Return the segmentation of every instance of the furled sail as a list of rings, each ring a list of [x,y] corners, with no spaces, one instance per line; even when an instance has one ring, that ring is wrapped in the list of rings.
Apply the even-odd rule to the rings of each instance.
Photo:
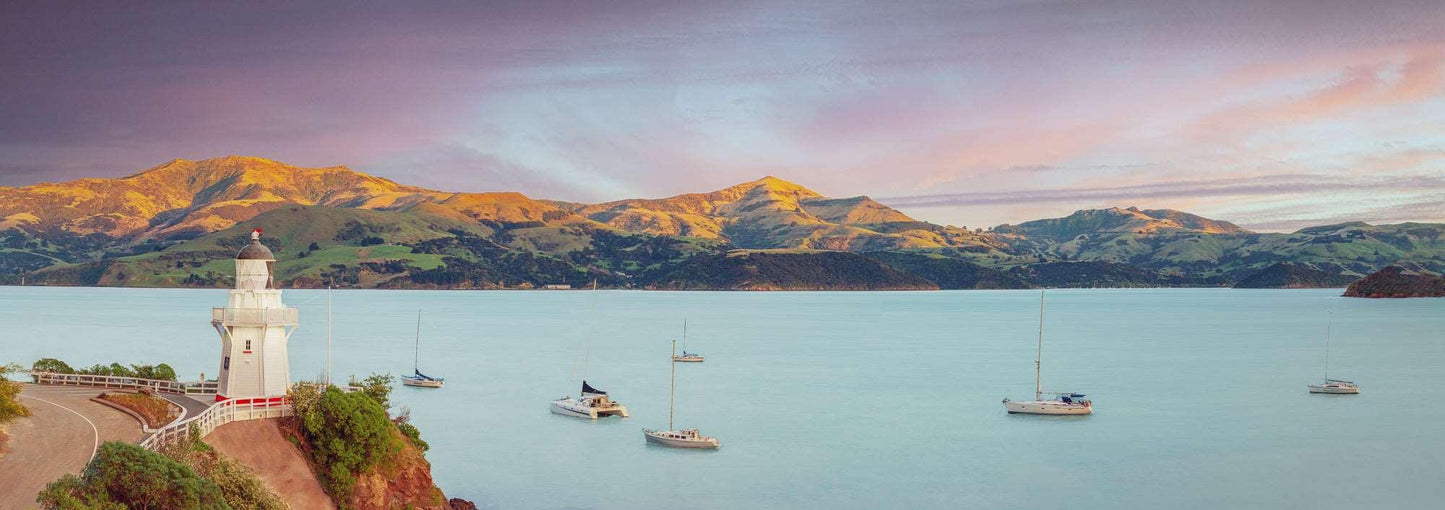
[[[591,386],[584,380],[582,384],[582,393],[585,394],[606,395],[608,394],[604,391],[599,390]]]

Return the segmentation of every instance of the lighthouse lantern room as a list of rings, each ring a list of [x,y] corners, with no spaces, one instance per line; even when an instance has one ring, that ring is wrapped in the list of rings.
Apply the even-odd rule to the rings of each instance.
[[[236,256],[236,285],[228,294],[227,306],[212,309],[212,325],[220,335],[222,343],[221,364],[218,379],[217,400],[284,396],[290,385],[287,343],[298,324],[298,309],[284,306],[281,297],[281,290],[276,288],[274,281],[275,258],[271,251],[260,242],[261,228],[251,232],[251,241]]]

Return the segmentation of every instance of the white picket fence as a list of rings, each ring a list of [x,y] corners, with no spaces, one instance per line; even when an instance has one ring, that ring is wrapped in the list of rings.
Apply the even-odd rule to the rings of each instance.
[[[140,446],[154,451],[171,442],[188,438],[190,426],[195,425],[199,430],[200,437],[204,437],[216,428],[227,423],[238,421],[292,416],[292,409],[288,397],[268,397],[270,398],[232,399],[218,402],[197,415],[166,426],[141,442]]]
[[[38,384],[82,386],[122,389],[148,389],[155,392],[179,394],[216,395],[218,385],[217,381],[194,381],[184,382],[117,376],[73,374],[67,374],[48,372],[31,372],[32,380]]]
[[[202,438],[221,425],[235,421],[284,417],[293,415],[288,396],[231,399],[215,403],[197,415],[166,425],[140,443],[145,449],[156,450],[173,441],[187,438],[191,424],[197,426]],[[214,381],[199,381],[183,382],[116,376],[69,374],[46,372],[31,372],[34,383],[41,384],[139,390],[146,389],[156,392],[195,395],[216,395],[218,383]]]

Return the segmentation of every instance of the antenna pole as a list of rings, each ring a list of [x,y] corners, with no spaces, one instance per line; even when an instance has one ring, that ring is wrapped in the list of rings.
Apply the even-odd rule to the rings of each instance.
[[[418,309],[416,331],[416,338],[414,348],[414,372],[419,374],[419,341],[421,317],[421,309]]]
[[[1328,370],[1329,352],[1330,336],[1332,325],[1333,312],[1330,310],[1327,322],[1326,338],[1325,349],[1325,366],[1324,375],[1327,382],[1328,380]]]
[[[1036,401],[1042,400],[1041,373],[1041,362],[1043,334],[1044,316],[1044,290],[1041,290],[1040,299],[1040,316],[1039,323],[1038,346],[1036,357]]]
[[[332,386],[332,288],[331,283],[328,283],[327,302],[327,334],[326,367],[326,382],[327,386]]]
[[[669,430],[674,430],[674,425],[675,387],[676,361],[670,356],[671,370],[670,399],[669,408]],[[672,356],[676,357],[676,339],[672,343]]]

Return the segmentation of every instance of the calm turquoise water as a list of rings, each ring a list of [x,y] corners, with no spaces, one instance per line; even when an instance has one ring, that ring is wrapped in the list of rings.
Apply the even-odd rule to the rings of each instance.
[[[482,508],[710,508],[1429,508],[1437,506],[1445,470],[1445,406],[1435,405],[1434,390],[1445,385],[1445,299],[1365,300],[1338,298],[1339,290],[1252,291],[1209,289],[1049,291],[1044,367],[1045,390],[1088,392],[1097,414],[1082,418],[1008,416],[998,401],[1031,396],[1038,294],[1026,291],[874,293],[464,292],[338,291],[334,294],[336,373],[410,372],[415,310],[424,308],[422,368],[448,380],[444,390],[397,389],[395,401],[408,408],[434,450],[427,455],[446,494],[474,499]],[[216,372],[219,341],[208,323],[210,307],[225,302],[222,290],[0,288],[0,360],[30,361],[47,355],[83,365],[99,362],[167,362],[188,377]],[[669,339],[678,336],[683,316],[689,319],[689,349],[707,355],[706,364],[678,366],[678,426],[700,426],[725,444],[717,453],[646,447],[640,429],[667,425]],[[325,292],[287,291],[287,301],[301,308],[303,326],[291,340],[293,379],[314,378],[324,366]],[[584,342],[591,336],[589,380],[627,405],[633,417],[592,422],[549,414],[547,401],[577,390]],[[1359,396],[1309,396],[1304,385],[1321,378],[1326,313],[1335,311],[1332,375],[1362,384]]]

